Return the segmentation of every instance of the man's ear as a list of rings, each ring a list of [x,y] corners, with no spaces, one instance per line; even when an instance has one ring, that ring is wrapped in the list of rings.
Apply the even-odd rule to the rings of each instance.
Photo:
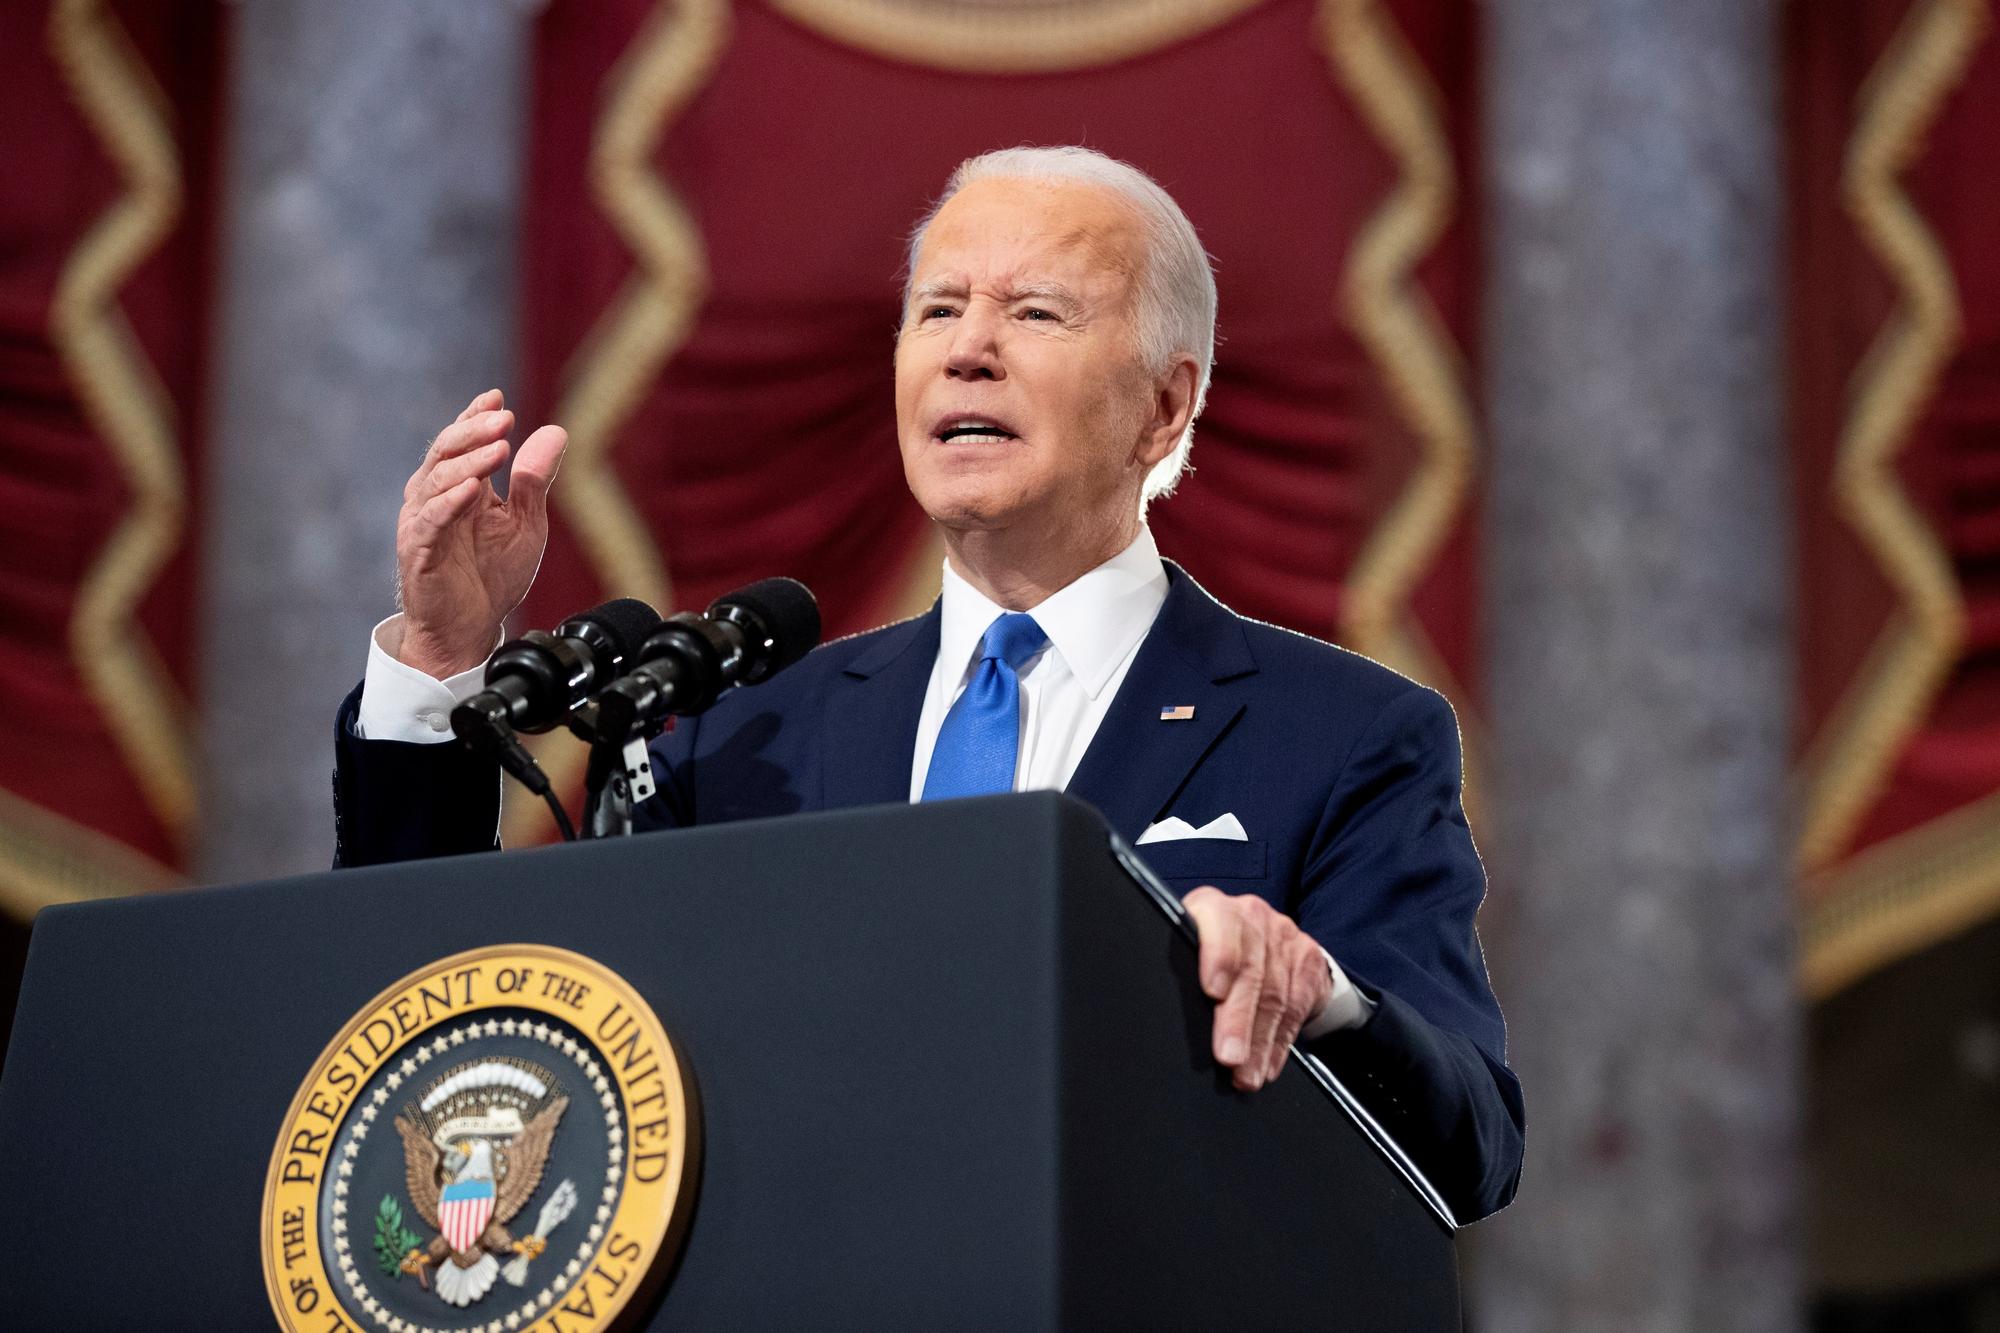
[[[1134,460],[1149,469],[1166,458],[1183,436],[1193,416],[1199,369],[1194,356],[1184,355],[1175,358],[1153,385],[1152,414]]]

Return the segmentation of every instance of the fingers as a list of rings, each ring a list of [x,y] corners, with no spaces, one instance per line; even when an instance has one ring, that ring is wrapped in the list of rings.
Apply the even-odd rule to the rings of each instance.
[[[497,387],[485,391],[476,396],[461,415],[461,419],[468,418],[480,412],[503,410],[505,405],[503,391]]]
[[[467,478],[448,490],[432,497],[419,508],[412,524],[411,538],[418,547],[426,547],[433,544],[438,534],[467,513],[479,499],[486,485],[482,478]]]
[[[546,424],[530,435],[515,454],[510,478],[508,499],[510,506],[517,504],[537,510],[542,508],[566,450],[567,435],[562,427]]]
[[[497,473],[505,464],[511,450],[507,441],[502,438],[439,463],[431,469],[425,483],[413,500],[426,500],[451,490],[469,478],[483,480]]]
[[[1196,924],[1199,943],[1198,976],[1205,995],[1218,1002],[1212,1030],[1212,1051],[1217,1062],[1232,1068],[1240,1063],[1248,1049],[1254,994],[1246,994],[1242,985],[1248,968],[1250,942],[1243,928],[1239,907],[1233,900],[1211,886],[1201,886],[1187,895],[1182,904]]]
[[[1198,974],[1200,984],[1210,999],[1220,1000],[1228,993],[1240,968],[1240,935],[1230,918],[1232,911],[1228,897],[1212,886],[1201,886],[1183,897],[1183,906],[1195,923],[1199,945]]]
[[[1234,1070],[1233,1084],[1243,1091],[1254,1090],[1282,1073],[1291,1043],[1324,999],[1329,985],[1324,958],[1314,940],[1261,899],[1250,895],[1232,897],[1206,886],[1189,894],[1183,903],[1196,924],[1200,940],[1199,975],[1205,993],[1218,1002],[1212,1037],[1216,1061]]]
[[[504,396],[498,388],[488,390],[476,396],[467,407],[458,416],[454,421],[463,422],[481,412],[500,409],[504,404]]]
[[[1273,1043],[1264,1075],[1265,1083],[1275,1079],[1283,1070],[1289,1051],[1306,1022],[1316,1013],[1326,988],[1327,970],[1325,960],[1316,943],[1300,931],[1298,940],[1286,950],[1289,956],[1284,1010]]]
[[[1264,938],[1265,962],[1261,984],[1252,1001],[1252,1026],[1249,1050],[1237,1071],[1236,1086],[1245,1090],[1255,1090],[1271,1077],[1273,1048],[1282,1052],[1291,1035],[1284,1031],[1291,980],[1289,960],[1280,942],[1267,930],[1256,930]]]
[[[420,465],[406,486],[405,500],[422,501],[442,489],[431,485],[431,473],[447,460],[504,439],[513,426],[513,416],[508,411],[481,411],[451,424],[433,440]]]
[[[1217,1008],[1213,1038],[1213,1052],[1218,1062],[1236,1070],[1236,1085],[1245,1088],[1257,1086],[1253,1080],[1258,1067],[1254,1059],[1267,979],[1266,942],[1262,933],[1249,926],[1241,913],[1231,913],[1229,919],[1237,932],[1240,964],[1236,977]]]

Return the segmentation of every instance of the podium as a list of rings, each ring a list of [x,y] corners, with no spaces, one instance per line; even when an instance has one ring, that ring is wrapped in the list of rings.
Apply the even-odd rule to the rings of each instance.
[[[1088,808],[1050,792],[923,805],[872,808],[47,909],[36,925],[0,1097],[0,1304],[13,1327],[270,1328],[275,1320],[260,1261],[260,1208],[280,1131],[317,1055],[383,988],[447,955],[488,945],[533,944],[574,951],[613,971],[649,1003],[677,1049],[700,1123],[678,1260],[629,1326],[662,1329],[865,1329],[1306,1328],[1455,1331],[1460,1325],[1451,1229],[1332,1077],[1296,1052],[1281,1077],[1256,1094],[1237,1094],[1209,1057],[1210,1004],[1196,986],[1193,936],[1173,899]]]

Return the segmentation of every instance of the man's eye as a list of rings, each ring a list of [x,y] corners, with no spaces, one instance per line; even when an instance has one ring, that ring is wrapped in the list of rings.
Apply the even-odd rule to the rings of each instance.
[[[922,314],[922,318],[927,320],[955,315],[955,311],[952,307],[938,306],[933,306],[925,309]]]
[[[1023,318],[1032,320],[1053,321],[1058,318],[1053,312],[1038,308],[1027,308],[1023,313]]]

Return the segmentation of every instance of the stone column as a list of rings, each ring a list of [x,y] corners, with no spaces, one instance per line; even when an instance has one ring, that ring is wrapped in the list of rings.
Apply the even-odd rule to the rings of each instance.
[[[1800,1056],[1784,772],[1790,687],[1787,509],[1783,464],[1776,38],[1772,0],[1492,0],[1488,7],[1486,182],[1491,211],[1486,343],[1492,449],[1488,530],[1494,906],[1489,949],[1528,1103],[1527,1160],[1518,1204],[1472,1236],[1474,1326],[1487,1333],[1779,1330],[1799,1326],[1795,1144]]]
[[[329,779],[333,709],[362,673],[369,627],[394,608],[394,525],[402,487],[431,437],[479,390],[508,383],[513,354],[517,222],[534,1],[250,0],[237,8],[214,426],[206,464],[203,723],[207,765],[200,875],[211,883],[325,867],[333,852]]]

